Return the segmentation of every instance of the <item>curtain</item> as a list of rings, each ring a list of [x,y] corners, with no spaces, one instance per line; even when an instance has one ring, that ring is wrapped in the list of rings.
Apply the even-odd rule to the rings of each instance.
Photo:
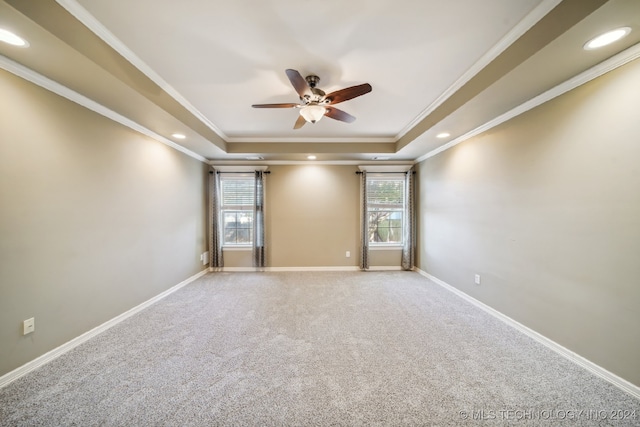
[[[403,242],[401,264],[402,270],[412,270],[414,266],[415,258],[416,236],[416,232],[415,228],[416,224],[415,218],[414,199],[414,174],[413,170],[409,170],[406,174],[404,190],[405,194],[404,219],[403,228]]]
[[[255,171],[254,196],[254,210],[253,233],[253,267],[265,267],[265,241],[264,218],[264,175],[263,171]]]
[[[369,254],[368,223],[368,212],[367,189],[367,172],[362,170],[361,177],[361,244],[360,267],[363,271],[369,269],[369,262],[368,258]]]
[[[209,261],[210,268],[222,268],[224,264],[223,260],[222,243],[221,228],[220,207],[221,196],[220,198],[220,180],[219,175],[214,168],[211,168],[209,178],[209,250],[210,254]]]

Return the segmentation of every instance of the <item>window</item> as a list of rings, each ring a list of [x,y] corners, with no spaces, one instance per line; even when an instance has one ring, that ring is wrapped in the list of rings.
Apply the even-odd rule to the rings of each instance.
[[[254,197],[254,178],[247,176],[235,176],[233,177],[221,177],[220,181],[221,187],[221,216],[223,219],[223,228],[222,232],[223,236],[222,244],[225,246],[246,246],[251,245],[253,241]]]
[[[367,202],[368,224],[368,240],[371,245],[398,245],[402,244],[402,238],[404,207],[404,189],[405,177],[384,178],[372,177],[367,177]]]

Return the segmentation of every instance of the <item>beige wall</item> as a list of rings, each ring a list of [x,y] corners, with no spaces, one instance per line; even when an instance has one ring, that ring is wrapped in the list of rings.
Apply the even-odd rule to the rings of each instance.
[[[419,165],[420,268],[629,381],[640,386],[640,119],[640,61],[636,60],[486,133],[427,160]],[[474,285],[475,273],[481,274],[481,286]]]
[[[268,250],[267,255],[268,265],[274,267],[314,267],[337,266],[357,266],[359,258],[360,222],[360,208],[359,177],[354,166],[304,165],[300,166],[273,166],[268,169],[272,172],[267,178],[266,225]],[[351,251],[351,259],[345,256],[346,251]]]
[[[357,166],[311,165],[294,166],[270,166],[271,174],[267,176],[266,198],[266,226],[268,250],[267,255],[267,266],[279,267],[357,266],[359,262],[359,176],[355,174]],[[351,251],[351,257],[346,259],[345,252]]]
[[[206,165],[8,73],[0,70],[0,259],[0,375],[13,369],[74,338],[197,273],[203,269],[199,256],[206,249]],[[21,334],[22,321],[35,316],[36,331],[26,337]]]
[[[359,176],[355,172],[359,169],[355,166],[322,165],[311,163],[307,165],[269,166],[270,174],[266,176],[265,202],[267,267],[355,267],[359,266],[360,212]],[[400,266],[401,250],[370,250],[370,266]],[[247,251],[228,250],[224,252],[224,267],[251,267],[251,252]],[[350,258],[345,257],[348,250],[351,254]]]

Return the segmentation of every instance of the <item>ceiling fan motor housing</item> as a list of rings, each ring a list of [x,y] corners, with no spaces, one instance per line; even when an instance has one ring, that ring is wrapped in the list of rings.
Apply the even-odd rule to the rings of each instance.
[[[321,102],[325,95],[325,92],[318,88],[317,89],[317,85],[321,79],[316,75],[308,75],[305,79],[309,87],[314,99],[310,100],[313,102]],[[306,94],[305,97],[306,99]]]
[[[307,75],[305,79],[310,87],[313,88],[319,83],[320,79],[318,76],[314,75]]]

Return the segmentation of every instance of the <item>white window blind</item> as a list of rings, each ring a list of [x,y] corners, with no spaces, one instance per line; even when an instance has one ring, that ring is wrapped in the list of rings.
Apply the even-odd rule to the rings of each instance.
[[[240,208],[245,207],[252,208],[254,201],[254,179],[247,177],[238,177],[234,178],[221,178],[222,196],[222,204],[226,207],[236,207]]]
[[[404,200],[403,189],[404,183],[404,179],[381,179],[373,178],[368,180],[367,185],[367,196],[369,207],[390,208],[402,208]]]

